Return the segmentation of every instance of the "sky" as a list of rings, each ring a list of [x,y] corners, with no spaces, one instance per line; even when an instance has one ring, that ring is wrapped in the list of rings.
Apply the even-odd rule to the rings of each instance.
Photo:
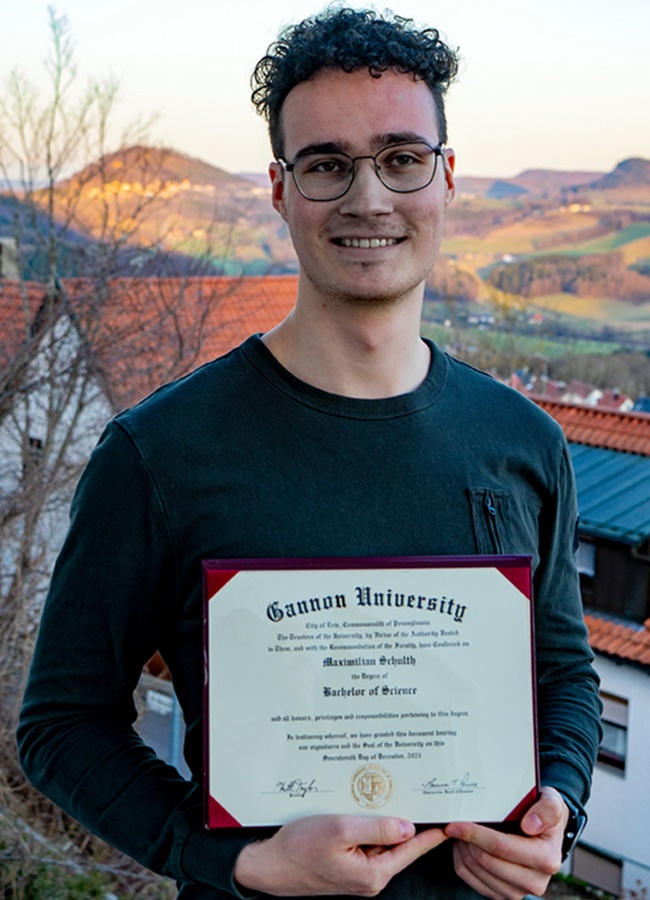
[[[375,5],[412,18],[422,26],[434,26],[461,55],[460,75],[447,96],[449,142],[457,154],[457,174],[510,178],[528,168],[609,171],[621,160],[635,155],[650,158],[650,54],[646,43],[650,28],[649,0],[492,0],[395,0]],[[120,83],[120,101],[114,116],[115,128],[140,116],[158,116],[150,134],[154,141],[232,172],[266,172],[270,156],[265,124],[250,106],[249,76],[254,66],[282,27],[322,9],[325,3],[293,0],[130,0],[56,0],[56,12],[67,16],[74,39],[80,86],[91,78],[116,77]],[[4,90],[8,73],[16,67],[44,91],[46,58],[49,45],[47,4],[41,0],[0,0],[0,84]],[[359,8],[373,4],[349,0],[346,5]]]

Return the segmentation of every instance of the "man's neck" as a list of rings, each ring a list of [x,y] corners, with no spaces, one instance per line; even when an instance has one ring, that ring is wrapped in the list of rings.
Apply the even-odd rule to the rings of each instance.
[[[390,305],[375,307],[370,303],[355,304],[344,301],[317,301],[299,294],[296,306],[285,320],[262,338],[269,350],[284,367],[299,379],[320,389],[343,396],[367,399],[379,399],[408,393],[416,389],[426,378],[430,363],[430,351],[419,335],[421,308],[421,296]]]

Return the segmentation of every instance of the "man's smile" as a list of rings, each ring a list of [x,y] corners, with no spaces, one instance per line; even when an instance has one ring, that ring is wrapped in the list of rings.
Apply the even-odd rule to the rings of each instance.
[[[332,241],[335,245],[350,248],[373,249],[395,245],[405,239],[403,238],[385,238],[355,237],[353,238],[333,238]]]

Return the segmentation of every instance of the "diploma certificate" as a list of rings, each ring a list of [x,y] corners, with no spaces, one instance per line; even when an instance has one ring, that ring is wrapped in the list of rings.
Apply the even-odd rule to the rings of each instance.
[[[536,797],[538,787],[530,557],[419,558],[290,560],[230,560],[205,562],[206,744],[206,823],[207,827],[276,826],[299,817],[323,813],[400,816],[422,824],[455,821],[500,822],[519,818]]]

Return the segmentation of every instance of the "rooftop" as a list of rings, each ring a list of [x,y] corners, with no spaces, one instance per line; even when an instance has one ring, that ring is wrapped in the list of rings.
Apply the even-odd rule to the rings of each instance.
[[[103,376],[104,386],[116,411],[137,402],[164,382],[178,377],[236,347],[252,333],[268,331],[286,316],[294,304],[297,288],[297,275],[277,275],[260,277],[162,278],[126,278],[110,281],[106,291],[85,279],[67,279],[63,281],[63,291],[70,304],[61,304],[56,298],[52,311],[55,316],[67,310],[73,311],[79,332],[89,341]],[[38,332],[36,327],[46,295],[45,286],[32,283],[20,284],[1,280],[0,288],[0,378],[16,371],[16,362],[31,357]]]
[[[572,443],[642,455],[650,457],[650,413],[606,411],[589,407],[534,397],[535,402],[548,413],[561,425],[568,441]]]
[[[585,621],[588,629],[590,646],[596,651],[604,655],[634,663],[650,669],[650,618],[641,625],[618,621],[594,614],[585,614]]]
[[[641,544],[650,534],[650,457],[593,446],[569,443],[576,481],[580,520],[580,530],[583,534],[622,542],[634,546]]]

